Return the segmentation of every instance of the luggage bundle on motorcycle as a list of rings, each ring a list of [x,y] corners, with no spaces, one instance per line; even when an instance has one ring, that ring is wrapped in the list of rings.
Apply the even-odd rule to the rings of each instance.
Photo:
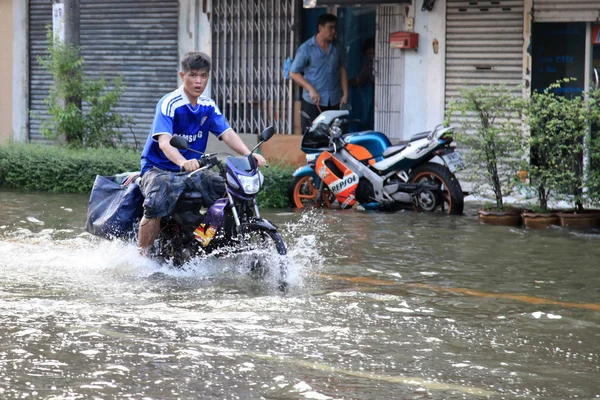
[[[136,180],[140,172],[129,172],[112,176],[105,176],[97,175],[92,190],[89,202],[86,226],[86,231],[96,236],[109,239],[116,238],[125,238],[130,239],[134,234],[134,226],[142,217],[144,199]]]

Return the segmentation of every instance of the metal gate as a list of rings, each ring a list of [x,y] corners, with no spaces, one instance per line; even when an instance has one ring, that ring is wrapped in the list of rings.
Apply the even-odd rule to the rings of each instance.
[[[391,48],[389,42],[390,33],[403,30],[404,16],[400,5],[378,5],[376,19],[376,57],[374,63],[375,87],[374,114],[374,126],[375,130],[383,132],[391,139],[402,140],[402,135],[403,81],[404,73],[403,69],[404,63],[402,50]]]
[[[103,74],[108,81],[122,75],[126,87],[116,111],[133,119],[134,124],[131,130],[123,129],[127,143],[142,146],[149,132],[157,102],[164,94],[177,88],[178,55],[178,0],[80,0],[80,32],[81,54],[84,60],[84,77],[97,80]],[[47,95],[52,79],[36,61],[36,56],[46,54],[46,25],[52,23],[52,0],[30,0],[30,108],[45,116],[45,106],[42,101]],[[33,117],[30,121],[30,141],[45,141],[39,130],[40,120]]]
[[[273,125],[278,133],[291,134],[293,113],[292,81],[284,79],[283,68],[286,58],[293,57],[296,46],[294,30],[296,0],[213,0],[212,9],[213,51],[212,95],[233,129],[240,133],[258,133],[268,126]]]
[[[533,5],[533,22],[589,22],[600,21],[600,0],[534,0]]]
[[[459,87],[471,87],[490,84],[494,85],[503,83],[516,88],[522,83],[523,59],[523,50],[524,0],[492,0],[467,2],[463,0],[447,0],[446,29],[446,74],[445,96],[446,104],[453,98],[459,95],[458,91]]]

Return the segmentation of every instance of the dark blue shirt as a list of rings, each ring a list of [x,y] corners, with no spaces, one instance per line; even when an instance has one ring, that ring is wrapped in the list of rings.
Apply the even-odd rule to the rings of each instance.
[[[141,175],[153,167],[169,171],[179,171],[180,167],[167,158],[158,145],[158,136],[163,134],[184,136],[188,141],[191,149],[204,153],[206,149],[209,131],[218,137],[231,128],[215,103],[212,99],[202,96],[198,98],[196,106],[192,106],[182,87],[166,95],[158,102],[152,127],[141,156]],[[198,154],[189,150],[179,152],[187,159],[198,158]]]
[[[343,94],[342,92],[340,68],[346,66],[346,57],[344,49],[338,41],[334,41],[328,44],[328,50],[326,54],[316,41],[315,36],[302,44],[298,50],[291,67],[291,71],[295,73],[304,73],[304,77],[315,89],[319,93],[321,106],[330,106],[339,104]],[[308,92],[304,88],[303,93],[303,99],[312,104]]]

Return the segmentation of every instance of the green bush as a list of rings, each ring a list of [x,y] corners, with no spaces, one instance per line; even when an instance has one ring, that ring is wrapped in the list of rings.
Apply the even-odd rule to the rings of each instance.
[[[592,128],[590,135],[587,135],[587,154],[589,158],[586,168],[586,191],[584,192],[588,205],[597,207],[600,203],[600,87],[595,87],[590,90],[589,96],[589,100],[591,112]]]
[[[55,146],[27,144],[11,144],[6,146],[0,146],[0,187],[57,192],[90,194],[96,175],[114,175],[129,171],[138,171],[140,167],[140,151],[108,149],[72,149]],[[287,188],[292,178],[293,167],[282,164],[275,164],[268,168],[260,169],[265,178],[264,187],[257,199],[260,207],[265,208],[279,208],[288,207]]]
[[[456,133],[457,142],[465,146],[465,173],[469,181],[473,183],[473,192],[482,195],[491,190],[495,197],[495,210],[504,210],[503,197],[512,193],[519,179],[517,173],[522,167],[526,139],[521,125],[522,111],[526,104],[519,94],[504,85],[480,85],[482,86],[459,88],[460,96],[450,101],[447,113],[448,120],[453,117],[462,117],[461,130]]]
[[[555,82],[542,92],[534,92],[525,111],[527,123],[531,130],[530,144],[532,151],[532,161],[528,173],[531,185],[538,195],[538,205],[543,209],[547,209],[549,200],[556,198],[572,202],[574,207],[579,211],[583,210],[584,203],[594,203],[598,192],[598,173],[588,167],[592,164],[583,162],[586,148],[591,152],[593,165],[597,164],[594,154],[598,146],[597,142],[590,141],[589,128],[597,118],[596,99],[599,93],[593,92],[589,96],[577,96],[571,97],[556,95],[555,91],[574,79],[566,78]]]
[[[68,193],[90,193],[96,175],[112,175],[127,171],[135,171],[140,169],[140,157],[139,152],[110,149],[71,149],[55,146],[24,144],[12,144],[0,148],[0,186],[5,187]]]
[[[292,179],[294,167],[286,164],[275,164],[270,164],[269,168],[261,168],[261,171],[264,175],[264,183],[263,190],[258,194],[257,201],[261,207],[268,208],[284,208],[289,206],[290,201],[288,195],[288,188]]]

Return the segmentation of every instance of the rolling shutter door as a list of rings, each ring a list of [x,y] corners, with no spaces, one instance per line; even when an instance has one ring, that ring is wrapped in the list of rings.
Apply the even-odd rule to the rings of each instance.
[[[509,86],[518,87],[522,82],[523,58],[523,46],[524,0],[471,1],[459,0],[448,0],[446,22],[447,45],[446,54],[446,75],[445,94],[446,106],[452,98],[459,96],[458,89],[462,87],[472,87],[481,85],[505,83]]]
[[[178,0],[80,0],[80,39],[85,66],[85,77],[96,78],[103,74],[108,80],[122,75],[126,88],[121,98],[117,111],[123,115],[132,117],[135,124],[132,128],[133,134],[128,130],[124,130],[127,142],[143,147],[153,121],[155,106],[163,95],[177,88],[178,57]]]
[[[117,108],[118,112],[133,119],[133,133],[128,129],[122,130],[128,143],[143,146],[152,123],[156,104],[163,95],[177,88],[178,54],[178,0],[80,0],[80,38],[85,76],[92,79],[98,78],[103,74],[108,81],[122,75],[126,88]],[[52,78],[37,61],[37,56],[46,56],[46,25],[52,24],[52,0],[29,0],[30,22],[30,109],[42,116],[47,115],[43,99],[47,97]],[[30,118],[29,133],[32,142],[47,142],[40,132],[40,119]]]
[[[533,18],[534,22],[589,22],[600,21],[600,0],[534,0],[533,7]]]
[[[43,100],[48,96],[50,86],[52,82],[52,77],[38,61],[38,57],[47,58],[46,29],[47,25],[52,24],[52,0],[29,0],[29,110],[40,117],[29,117],[29,141],[39,143],[47,143],[48,141],[40,132],[41,120],[47,117],[46,107]]]

